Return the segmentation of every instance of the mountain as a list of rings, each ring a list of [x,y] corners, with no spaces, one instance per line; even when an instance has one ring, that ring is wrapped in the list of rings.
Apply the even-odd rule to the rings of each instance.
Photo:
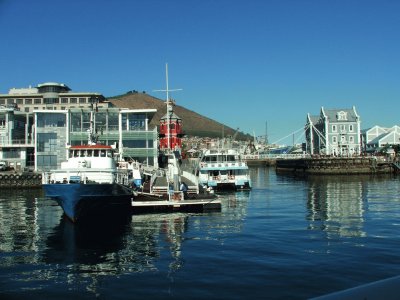
[[[209,137],[223,137],[232,136],[235,134],[236,130],[222,124],[176,104],[174,107],[174,113],[182,119],[183,129],[184,133],[190,136]],[[107,98],[113,106],[121,108],[136,109],[157,109],[157,112],[151,121],[149,126],[159,126],[159,121],[166,113],[166,105],[164,100],[161,100],[145,93],[141,93],[136,91],[133,91],[126,94]],[[236,140],[248,140],[253,138],[249,135],[238,132],[236,136]]]

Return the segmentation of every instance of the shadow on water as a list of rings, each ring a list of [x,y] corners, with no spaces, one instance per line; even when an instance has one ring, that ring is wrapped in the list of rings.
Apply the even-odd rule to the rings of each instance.
[[[53,263],[93,265],[107,261],[107,254],[117,252],[125,247],[124,238],[127,232],[130,221],[129,217],[123,218],[117,218],[105,220],[90,220],[75,224],[63,215],[59,223],[54,229],[52,233],[48,238],[46,243],[47,247],[43,254],[43,258],[46,263]]]

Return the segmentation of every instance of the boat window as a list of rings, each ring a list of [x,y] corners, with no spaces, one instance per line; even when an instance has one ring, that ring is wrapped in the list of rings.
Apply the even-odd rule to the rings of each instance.
[[[101,150],[100,155],[101,157],[105,157],[106,155],[105,150]]]
[[[99,156],[99,150],[94,150],[94,155],[92,156],[97,157]]]

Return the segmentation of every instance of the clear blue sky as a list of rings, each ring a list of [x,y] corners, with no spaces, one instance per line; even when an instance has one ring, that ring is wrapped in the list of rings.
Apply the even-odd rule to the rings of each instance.
[[[251,134],[264,135],[267,121],[270,143],[289,135],[289,140],[280,142],[291,144],[291,133],[304,126],[307,113],[318,114],[322,106],[329,108],[351,108],[354,104],[362,120],[362,129],[375,125],[388,126],[399,124],[400,110],[400,0],[359,1],[311,0],[146,0],[85,0],[37,0],[33,1],[13,0],[0,0],[0,93],[7,93],[12,86],[19,88],[50,81],[65,83],[75,91],[99,92],[107,96],[119,95],[133,89],[146,92],[164,100],[166,95],[152,90],[165,88],[165,62],[169,65],[170,88],[184,89],[171,95],[178,104],[229,126]]]

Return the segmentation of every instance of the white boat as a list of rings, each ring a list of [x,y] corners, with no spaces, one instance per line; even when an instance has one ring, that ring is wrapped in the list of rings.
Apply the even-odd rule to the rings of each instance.
[[[130,211],[131,203],[133,199],[133,194],[129,186],[128,172],[117,167],[114,153],[115,147],[93,143],[91,133],[89,133],[89,141],[87,145],[77,145],[67,147],[68,151],[68,161],[62,162],[59,169],[47,171],[42,174],[42,185],[46,196],[53,198],[57,201],[62,208],[65,214],[74,222],[95,217],[108,217],[116,213],[125,213]]]
[[[200,183],[205,186],[210,187],[216,190],[226,189],[243,190],[247,190],[251,189],[251,181],[248,167],[246,161],[242,159],[240,154],[236,149],[226,148],[219,149],[208,149],[204,150],[199,160],[198,173]]]

